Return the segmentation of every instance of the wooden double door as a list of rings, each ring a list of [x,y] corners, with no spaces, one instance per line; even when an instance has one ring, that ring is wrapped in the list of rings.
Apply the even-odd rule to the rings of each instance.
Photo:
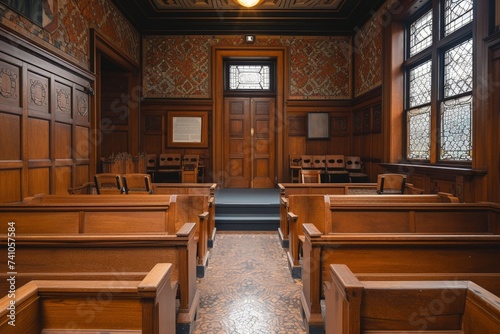
[[[229,188],[271,188],[275,187],[276,163],[275,141],[276,136],[275,125],[275,97],[225,97],[224,102],[224,124],[223,143],[224,150],[223,155],[224,169],[224,187]]]

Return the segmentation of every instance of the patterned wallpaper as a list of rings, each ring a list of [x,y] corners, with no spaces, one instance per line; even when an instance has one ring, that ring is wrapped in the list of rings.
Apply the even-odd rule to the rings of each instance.
[[[384,26],[390,23],[392,15],[397,13],[400,9],[399,0],[389,0],[375,13],[373,13],[371,19],[360,28],[358,28],[353,43],[353,50],[355,57],[355,84],[354,95],[359,96],[381,85],[382,81],[382,31]]]
[[[90,69],[89,46],[89,29],[93,27],[114,43],[115,47],[127,55],[138,64],[140,63],[140,35],[135,29],[112,4],[110,0],[52,0],[54,5],[54,20],[43,29],[0,3],[0,23],[22,34],[34,42],[49,48],[70,61],[86,69]]]
[[[212,46],[235,46],[244,45],[243,36],[148,36],[143,39],[144,58],[143,56],[144,94],[146,98],[211,98],[210,75],[210,51]],[[351,37],[256,36],[255,46],[287,46],[290,51],[290,79],[289,94],[290,99],[350,99],[352,95],[350,82],[352,65],[350,43]]]

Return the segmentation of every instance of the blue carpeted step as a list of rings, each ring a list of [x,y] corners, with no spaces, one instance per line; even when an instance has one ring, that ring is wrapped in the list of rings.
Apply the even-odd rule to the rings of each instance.
[[[217,230],[277,230],[279,226],[279,191],[276,189],[221,189],[216,193],[215,200],[215,220]]]

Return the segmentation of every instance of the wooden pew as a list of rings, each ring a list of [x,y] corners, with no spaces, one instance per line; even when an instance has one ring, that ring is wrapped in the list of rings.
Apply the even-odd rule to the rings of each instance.
[[[217,183],[152,183],[154,194],[200,194],[209,196],[209,212],[207,228],[207,246],[212,249],[215,238],[216,231],[215,224],[215,191],[218,187]]]
[[[106,195],[105,199],[98,195],[40,195],[23,199],[23,207],[0,205],[0,218],[4,223],[15,218],[17,226],[21,233],[94,233],[144,233],[175,234],[185,222],[196,222],[196,232],[195,239],[197,243],[197,272],[199,277],[203,277],[208,263],[207,234],[207,225],[210,217],[209,210],[208,196],[200,194],[180,195],[163,195],[147,196],[130,194],[126,196],[120,195]]]
[[[172,265],[165,263],[158,263],[142,280],[132,281],[117,280],[97,281],[63,280],[33,280],[15,290],[15,296],[6,296],[0,299],[0,333],[7,334],[42,333],[46,334],[69,333],[127,333],[172,334],[176,333],[175,318],[175,299],[177,284],[171,281]]]
[[[335,264],[330,266],[331,280],[325,284],[325,301],[326,333],[333,334],[350,334],[383,332],[400,333],[460,333],[472,333],[493,334],[500,333],[500,298],[471,281],[456,280],[444,281],[437,280],[419,281],[406,280],[402,281],[366,281],[353,274],[347,266]]]
[[[500,235],[488,234],[419,234],[403,233],[399,234],[369,233],[343,233],[323,234],[312,224],[304,224],[303,252],[302,265],[302,278],[303,288],[301,300],[304,317],[308,327],[312,331],[322,330],[324,326],[320,303],[322,296],[322,283],[329,280],[329,264],[345,264],[355,273],[384,273],[437,274],[441,275],[445,273],[460,276],[466,274],[468,278],[476,283],[482,284],[484,288],[495,294],[500,295],[500,263],[497,258],[500,253]]]
[[[279,183],[278,186],[280,190],[280,217],[279,238],[283,248],[289,248],[289,230],[287,214],[289,210],[289,206],[288,202],[291,195],[362,195],[373,195],[377,194],[377,183],[325,183],[319,184],[285,183]],[[423,194],[423,190],[415,187],[411,184],[405,184],[405,194],[413,194],[411,195]]]
[[[289,238],[289,245],[288,258],[292,276],[296,278],[300,277],[299,251],[300,247],[299,238],[302,234],[302,225],[306,223],[312,223],[323,233],[340,232],[335,226],[340,225],[340,219],[346,232],[358,232],[355,228],[355,222],[359,222],[360,230],[367,232],[378,232],[366,230],[368,222],[381,221],[388,224],[389,218],[382,218],[380,210],[373,215],[364,215],[366,206],[378,208],[382,207],[391,209],[395,205],[406,204],[406,207],[396,209],[392,212],[399,212],[403,215],[405,209],[409,217],[412,212],[413,204],[422,203],[458,203],[458,198],[448,193],[440,193],[436,194],[408,195],[291,195],[288,199],[288,207],[287,218]],[[384,232],[392,233],[409,231],[409,229],[403,230],[397,226],[402,225],[401,217],[393,217],[392,223]],[[334,209],[346,207],[350,208],[355,206],[357,208],[349,211],[353,215],[340,218]]]
[[[176,323],[177,331],[181,333],[188,333],[194,323],[199,303],[199,293],[196,286],[196,243],[194,239],[196,228],[196,223],[187,223],[175,234],[129,234],[89,233],[85,234],[71,233],[33,234],[29,235],[17,230],[16,221],[15,254],[16,284],[20,286],[32,280],[54,279],[71,280],[107,280],[118,277],[122,277],[126,280],[131,280],[143,276],[148,272],[158,263],[172,263],[172,280],[177,281],[179,285],[178,295],[179,305]],[[0,275],[0,293],[5,294],[9,288],[7,280],[9,271],[6,260],[0,267],[2,271]],[[7,235],[3,233],[0,237],[0,256],[7,259]],[[3,227],[3,231],[7,231],[7,227]]]
[[[136,206],[128,205],[108,194],[109,201],[89,207],[88,203],[61,205],[57,204],[0,206],[0,228],[5,234],[0,235],[0,254],[7,260],[7,238],[8,222],[15,221],[16,233],[16,254],[18,277],[18,282],[26,283],[30,280],[46,278],[44,272],[51,273],[50,279],[58,275],[60,279],[73,279],[87,276],[81,274],[88,272],[102,272],[102,278],[113,277],[113,272],[128,273],[146,273],[157,263],[166,262],[172,263],[174,269],[172,277],[179,282],[179,296],[180,306],[177,321],[177,329],[189,329],[194,321],[199,302],[198,292],[196,286],[197,261],[196,256],[197,246],[195,241],[196,223],[187,223],[174,233],[168,233],[176,225],[167,218],[169,206],[165,196],[137,196]],[[2,270],[0,286],[2,293],[6,291],[5,273],[9,270]],[[133,201],[133,195],[123,196],[118,197]],[[170,204],[175,203],[175,195],[166,197],[172,198]],[[151,207],[151,211],[144,211],[145,207]],[[67,196],[76,199],[79,195]],[[92,195],[80,195],[87,198]],[[99,276],[91,279],[101,279]],[[159,201],[155,202],[151,197]]]

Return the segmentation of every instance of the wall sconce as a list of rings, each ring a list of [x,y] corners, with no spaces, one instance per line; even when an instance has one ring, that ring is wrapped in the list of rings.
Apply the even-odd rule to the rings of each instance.
[[[264,0],[235,0],[235,2],[244,7],[249,8],[253,7],[261,3]]]
[[[253,35],[245,35],[245,43],[250,44],[254,43],[255,41],[255,36]]]

